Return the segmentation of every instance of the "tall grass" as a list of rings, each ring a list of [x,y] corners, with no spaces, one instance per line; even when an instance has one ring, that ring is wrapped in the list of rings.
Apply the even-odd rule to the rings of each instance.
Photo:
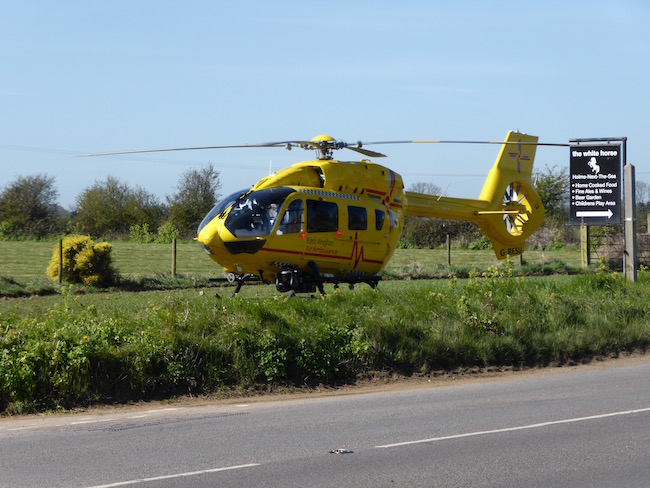
[[[628,283],[618,276],[606,273],[540,278],[513,278],[512,267],[494,268],[466,280],[382,282],[377,290],[359,286],[353,291],[328,289],[327,297],[314,299],[286,299],[266,287],[245,287],[241,297],[233,300],[216,298],[210,289],[190,289],[161,292],[76,294],[67,286],[60,296],[33,299],[41,305],[26,307],[13,300],[0,313],[0,410],[7,412],[31,411],[104,402],[119,402],[189,393],[204,394],[236,388],[265,388],[275,385],[335,384],[350,381],[371,371],[430,374],[437,371],[471,367],[502,366],[521,367],[564,363],[633,350],[645,350],[650,342],[650,277],[642,271],[638,283]]]

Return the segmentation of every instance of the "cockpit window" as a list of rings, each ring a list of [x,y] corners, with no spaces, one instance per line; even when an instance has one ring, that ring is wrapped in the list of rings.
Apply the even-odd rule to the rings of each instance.
[[[287,196],[295,191],[291,188],[275,188],[256,191],[237,199],[234,203],[225,222],[225,226],[234,236],[239,238],[246,237],[255,237],[268,235],[271,231],[277,219],[279,211]]]
[[[200,233],[203,228],[218,215],[224,211],[242,195],[246,193],[249,190],[245,189],[231,194],[217,202],[217,203],[204,218],[199,225],[197,234]]]

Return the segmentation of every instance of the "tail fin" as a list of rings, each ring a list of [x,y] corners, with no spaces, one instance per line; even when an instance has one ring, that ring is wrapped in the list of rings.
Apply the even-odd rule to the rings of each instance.
[[[537,137],[510,131],[505,140],[511,144],[504,144],[484,184],[479,200],[489,202],[487,210],[478,212],[477,222],[482,231],[490,238],[497,258],[501,259],[523,253],[526,239],[532,235],[542,223],[544,218],[544,208],[532,182],[532,169],[537,146]]]
[[[544,218],[544,211],[542,203],[532,183],[532,170],[536,147],[537,137],[515,132],[509,132],[495,163],[488,175],[478,199],[453,198],[406,192],[406,213],[414,216],[475,221],[490,240],[498,260],[523,253],[526,239],[540,226]]]

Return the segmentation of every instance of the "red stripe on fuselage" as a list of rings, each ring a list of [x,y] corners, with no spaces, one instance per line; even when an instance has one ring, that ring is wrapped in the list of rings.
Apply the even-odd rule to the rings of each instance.
[[[287,254],[300,255],[304,253],[301,251],[296,251],[292,250],[282,249],[268,248],[264,247],[260,250],[262,251],[280,253]]]

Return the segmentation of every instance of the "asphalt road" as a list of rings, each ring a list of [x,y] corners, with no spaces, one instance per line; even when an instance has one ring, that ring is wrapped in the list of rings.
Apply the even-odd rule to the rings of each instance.
[[[355,487],[437,486],[452,487],[650,487],[650,357],[631,362],[609,361],[606,367],[560,368],[541,373],[434,383],[415,388],[357,394],[294,398],[245,404],[227,403],[181,406],[175,405],[101,410],[91,413],[25,417],[0,420],[0,486],[5,487],[215,487],[304,487],[308,486]]]

